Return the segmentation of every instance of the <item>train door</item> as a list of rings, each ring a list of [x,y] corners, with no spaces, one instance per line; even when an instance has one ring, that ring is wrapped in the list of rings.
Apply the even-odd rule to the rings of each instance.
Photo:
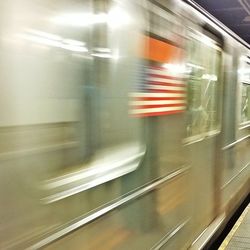
[[[216,36],[207,31],[200,32],[196,30],[189,32],[187,47],[187,67],[189,76],[187,82],[187,89],[188,95],[186,138],[184,141],[192,168],[193,205],[193,220],[194,234],[197,236],[208,226],[215,216],[214,212],[215,200],[215,177],[216,143],[220,128],[219,116],[220,110],[220,89],[221,84],[220,80],[221,50],[220,44]]]
[[[250,166],[249,141],[247,140],[249,137],[250,115],[250,58],[246,56],[247,52],[241,47],[232,47],[232,59],[229,67],[233,69],[227,73],[229,79],[225,88],[225,94],[226,98],[224,106],[225,111],[223,118],[224,123],[223,144],[222,151],[223,149],[223,173],[221,181],[221,193],[222,206],[230,210],[234,210],[238,200],[242,198],[245,194],[245,190],[249,190],[245,184],[248,177],[247,172]]]

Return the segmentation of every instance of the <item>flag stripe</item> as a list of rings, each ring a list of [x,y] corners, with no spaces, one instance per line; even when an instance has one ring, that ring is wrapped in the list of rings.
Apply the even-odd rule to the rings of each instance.
[[[184,110],[180,110],[176,111],[167,111],[159,112],[155,112],[140,114],[133,114],[133,116],[138,117],[145,117],[158,116],[167,115],[176,114],[184,112]]]
[[[163,79],[177,80],[181,81],[184,80],[184,77],[180,77],[173,75],[175,74],[170,74],[167,72],[160,72],[157,70],[151,70],[148,72],[150,77],[162,78]]]
[[[182,87],[169,86],[155,85],[151,85],[151,84],[147,86],[148,89],[159,90],[166,90],[175,91],[181,93],[185,92],[184,88]]]
[[[186,85],[183,83],[168,83],[170,82],[166,83],[154,81],[149,81],[148,84],[158,85],[161,86],[169,86],[184,87],[185,89]]]
[[[157,77],[152,77],[150,76],[146,79],[149,81],[154,82],[169,83],[179,84],[183,84],[183,82],[179,80],[168,79]]]
[[[180,94],[184,94],[187,92],[185,90],[181,91],[173,90],[169,90],[155,89],[148,88],[149,91],[151,91],[155,93],[173,93]]]
[[[186,98],[184,97],[141,97],[136,99],[139,99],[137,100],[146,101],[159,101],[163,100],[161,101],[168,100],[186,100]]]
[[[166,92],[162,93],[152,93],[138,92],[134,92],[136,93],[131,93],[130,96],[133,97],[184,97],[187,95],[183,93],[164,93]]]
[[[140,109],[147,109],[156,108],[160,108],[175,107],[184,107],[185,109],[185,104],[181,103],[176,103],[178,104],[171,104],[161,105],[163,104],[159,105],[152,105],[154,106],[150,105],[142,105],[144,106],[140,105],[134,107],[134,108],[139,110]]]
[[[157,101],[132,101],[128,104],[135,106],[150,105],[158,105],[175,104],[186,104],[186,100],[159,100]]]
[[[185,106],[182,106],[178,107],[165,107],[149,108],[144,108],[131,110],[131,114],[144,114],[146,113],[161,112],[174,111],[185,110]]]

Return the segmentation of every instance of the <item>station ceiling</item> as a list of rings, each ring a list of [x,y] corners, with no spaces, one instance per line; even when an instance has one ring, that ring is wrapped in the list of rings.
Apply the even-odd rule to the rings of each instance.
[[[196,4],[197,3],[205,9],[223,23],[242,38],[243,39],[250,44],[250,0],[195,0]]]

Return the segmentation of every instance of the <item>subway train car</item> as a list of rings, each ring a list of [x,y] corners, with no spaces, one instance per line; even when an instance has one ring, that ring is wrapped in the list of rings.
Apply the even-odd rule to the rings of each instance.
[[[190,0],[87,0],[11,0],[0,2],[0,78],[1,82],[0,103],[0,185],[1,199],[0,248],[5,249],[90,250],[201,249],[218,231],[223,229],[230,217],[249,193],[250,157],[250,46],[221,24]]]

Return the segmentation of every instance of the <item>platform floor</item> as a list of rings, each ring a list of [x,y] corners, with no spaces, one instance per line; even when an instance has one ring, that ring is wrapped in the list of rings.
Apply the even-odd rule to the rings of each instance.
[[[249,204],[240,217],[228,235],[223,242],[219,249],[220,250],[239,250],[248,249],[250,250],[250,204]]]

